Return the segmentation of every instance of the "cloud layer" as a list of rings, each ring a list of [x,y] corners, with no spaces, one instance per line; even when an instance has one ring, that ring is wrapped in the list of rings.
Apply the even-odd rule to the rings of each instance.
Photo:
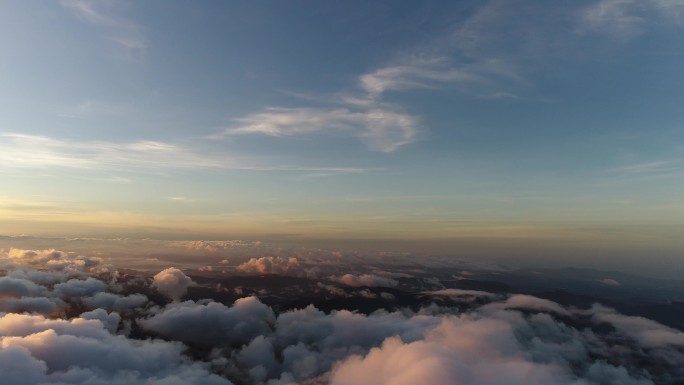
[[[378,309],[366,315],[345,310],[325,312],[311,305],[299,309],[279,310],[256,297],[246,297],[224,303],[209,299],[180,300],[195,290],[212,290],[172,267],[152,276],[132,276],[114,271],[101,272],[98,263],[74,265],[80,269],[67,269],[50,261],[70,260],[70,252],[14,250],[1,257],[6,273],[0,280],[0,369],[12,384],[182,384],[317,384],[350,385],[377,384],[398,385],[419,383],[492,385],[496,384],[625,385],[678,384],[684,377],[684,333],[645,318],[625,315],[601,305],[583,308],[564,307],[557,303],[529,295],[492,293],[475,290],[447,289],[417,293],[435,302],[417,309]],[[262,257],[248,261],[244,266],[260,273],[289,274],[302,268],[289,259]],[[342,275],[338,281],[355,286],[378,286],[396,286],[397,280],[370,274]],[[367,296],[338,289],[339,298],[351,300]],[[157,291],[174,300],[169,304]]]

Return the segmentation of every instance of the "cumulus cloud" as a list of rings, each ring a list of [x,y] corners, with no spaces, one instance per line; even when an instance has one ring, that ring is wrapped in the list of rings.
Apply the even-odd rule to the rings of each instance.
[[[452,338],[458,334],[456,325],[446,323],[433,331],[425,340],[406,344],[396,337],[388,338],[380,348],[373,348],[369,354],[362,358],[358,356],[349,358],[336,368],[331,378],[330,384],[335,385],[394,384],[399,385],[421,383],[440,385],[450,385],[456,383],[466,383],[474,385],[503,383],[510,384],[559,384],[570,383],[562,371],[557,367],[529,362],[517,355],[499,355],[497,349],[489,349],[477,340],[478,335],[466,337],[467,342],[476,343],[475,347],[464,347],[452,339],[444,339],[445,334]],[[482,324],[483,328],[499,326]],[[456,349],[449,346],[456,343]]]
[[[10,346],[8,347],[0,348],[0,370],[3,374],[3,380],[15,385],[34,385],[40,383],[44,383],[46,379],[47,365],[42,361],[35,359],[27,349],[17,346]]]
[[[231,308],[217,302],[197,303],[192,301],[170,304],[148,318],[137,321],[141,326],[168,338],[197,345],[208,346],[219,346],[246,343],[257,336],[267,333],[270,329],[269,325],[276,321],[272,310],[261,302],[255,297],[248,297],[237,300]]]
[[[652,348],[672,346],[677,347],[684,347],[684,333],[643,317],[623,315],[611,309],[599,305],[595,305],[592,309],[594,319],[598,322],[603,322],[610,323],[621,332],[634,339],[644,346]]]
[[[152,286],[159,292],[175,301],[179,301],[187,292],[188,288],[195,285],[194,281],[177,268],[172,267],[161,271],[154,276]]]
[[[79,298],[93,295],[97,293],[105,291],[107,287],[105,283],[97,279],[89,277],[85,280],[75,279],[71,279],[66,282],[57,284],[55,285],[53,290],[54,294],[62,298]]]
[[[0,367],[3,373],[3,379],[14,384],[44,384],[49,385],[66,384],[158,384],[187,383],[213,385],[228,385],[232,383],[209,372],[205,365],[191,362],[182,355],[183,346],[177,343],[154,340],[138,341],[111,334],[100,319],[75,318],[71,320],[52,320],[39,316],[12,314],[0,315]],[[102,314],[90,314],[88,318],[99,318]]]
[[[18,384],[221,384],[379,384],[398,385],[419,383],[442,384],[465,383],[477,385],[484,384],[635,385],[678,384],[684,376],[684,333],[645,318],[625,315],[600,305],[580,310],[533,296],[517,294],[496,294],[474,290],[450,289],[414,293],[425,304],[422,308],[376,309],[368,315],[344,310],[324,312],[312,305],[293,310],[271,307],[254,297],[237,299],[231,306],[209,299],[179,302],[193,281],[178,269],[168,268],[155,276],[152,287],[177,301],[167,305],[154,302],[155,296],[129,292],[131,288],[149,289],[134,277],[123,279],[115,287],[82,271],[80,277],[51,283],[39,283],[24,277],[35,276],[30,268],[21,268],[18,275],[0,277],[0,351],[0,368],[6,381]],[[284,258],[252,258],[243,268],[253,272],[301,273],[299,262]],[[321,283],[314,288],[335,295],[335,300],[354,301],[356,296],[380,297],[367,289],[342,289]],[[393,286],[397,282],[390,277],[370,274],[347,275],[351,286]],[[396,295],[382,292],[381,297],[396,305],[410,294]],[[446,306],[445,296],[455,301],[459,306]],[[43,314],[17,314],[23,311]]]
[[[365,355],[350,356],[337,365],[330,375],[330,384],[336,385],[357,384],[394,384],[398,385],[419,383],[442,384],[466,383],[471,384],[561,384],[573,385],[594,383],[609,384],[654,384],[651,379],[643,377],[641,373],[631,374],[623,367],[617,367],[601,361],[593,362],[587,358],[592,348],[589,338],[546,315],[527,318],[517,311],[506,310],[492,313],[488,311],[459,315],[444,315],[439,325],[427,331],[421,339],[410,341],[394,336],[386,338],[381,346],[373,348]]]
[[[330,277],[331,280],[342,283],[342,284],[353,287],[360,287],[364,286],[371,287],[390,287],[397,286],[398,282],[394,279],[382,277],[372,274],[364,274],[358,275],[350,274],[346,274],[341,276],[334,276]]]
[[[301,274],[303,271],[300,266],[299,262],[297,258],[288,258],[267,256],[267,257],[253,258],[237,266],[236,270],[249,273],[272,274]]]
[[[124,312],[145,305],[148,301],[147,295],[139,294],[132,294],[127,296],[123,296],[118,294],[103,292],[98,292],[94,296],[82,298],[82,302],[86,305],[92,308],[101,308],[109,311]]]
[[[327,285],[320,282],[318,282],[317,285],[318,288],[334,296],[344,297],[348,295],[345,290],[336,286],[331,285]]]
[[[22,313],[26,312],[29,313],[52,314],[56,313],[64,307],[65,305],[63,301],[57,298],[35,297],[21,297],[17,298],[0,298],[0,311],[5,312]]]
[[[72,275],[50,270],[45,271],[26,268],[20,266],[12,265],[7,268],[11,269],[7,273],[7,277],[25,279],[35,283],[43,285],[52,284],[65,281],[65,280]]]
[[[332,368],[335,363],[351,354],[365,352],[372,347],[380,344],[384,338],[398,334],[403,340],[412,341],[420,338],[422,333],[440,322],[438,318],[420,316],[416,317],[406,317],[399,313],[379,313],[370,317],[343,310],[327,314],[311,306],[304,309],[284,313],[278,316],[276,323],[274,345],[283,356],[282,371],[297,380],[306,380],[323,374]]]
[[[103,309],[95,309],[95,310],[87,312],[82,313],[78,318],[89,320],[99,320],[102,324],[109,332],[113,334],[117,331],[119,324],[121,321],[121,317],[118,313],[114,312],[108,313]]]
[[[255,248],[262,245],[261,241],[228,240],[215,241],[195,240],[197,241],[173,241],[168,244],[173,247],[183,248],[189,250],[195,250],[216,253],[232,249]]]
[[[58,260],[66,258],[66,253],[54,249],[42,250],[28,250],[11,248],[7,254],[10,259],[14,261],[35,265],[44,264],[52,260]]]
[[[10,296],[8,297],[27,296],[35,296],[45,294],[46,288],[26,279],[9,277],[5,276],[6,277],[0,277],[0,297]]]
[[[52,270],[76,272],[84,272],[93,271],[104,261],[99,257],[75,256],[65,252],[53,249],[39,250],[30,250],[11,248],[6,256],[10,262],[34,268],[46,268]]]

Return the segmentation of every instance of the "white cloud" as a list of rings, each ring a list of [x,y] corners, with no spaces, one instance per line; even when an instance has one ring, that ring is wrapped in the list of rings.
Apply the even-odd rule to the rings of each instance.
[[[506,323],[499,325],[484,320],[479,326],[483,329],[467,328],[449,319],[429,334],[425,340],[405,344],[401,339],[394,337],[387,339],[380,348],[373,349],[364,357],[350,357],[336,368],[331,377],[330,385],[363,384],[379,384],[406,385],[419,383],[439,385],[448,385],[456,383],[466,383],[474,385],[503,383],[510,384],[570,384],[565,378],[561,369],[555,366],[531,363],[517,354],[501,354],[499,346],[486,346],[492,334],[501,333],[494,338],[510,338],[507,334],[512,332]]]
[[[303,381],[322,374],[331,369],[336,362],[354,353],[365,353],[372,347],[377,346],[387,337],[398,336],[405,341],[414,341],[422,338],[423,333],[439,324],[440,319],[436,317],[406,317],[398,312],[392,313],[378,312],[371,316],[357,314],[344,310],[327,314],[310,305],[304,309],[279,314],[275,327],[275,339],[274,344],[283,355],[282,370],[298,380]]]
[[[646,20],[640,13],[638,8],[642,8],[648,3],[646,1],[622,0],[602,0],[585,10],[581,20],[581,28],[588,30],[598,30],[607,32],[618,37],[629,38],[641,34],[645,28]]]
[[[101,322],[105,329],[109,331],[110,333],[115,334],[117,330],[122,318],[118,313],[114,312],[107,313],[104,309],[95,309],[95,310],[83,313],[78,317],[87,320],[97,320]]]
[[[298,259],[293,257],[291,258],[275,257],[269,256],[267,257],[253,258],[237,266],[236,270],[249,273],[272,274],[291,274],[298,275],[303,274],[303,270],[300,267]]]
[[[154,276],[152,286],[158,291],[175,301],[179,301],[187,292],[188,288],[195,285],[194,281],[177,268],[172,267],[161,271]]]
[[[684,173],[684,161],[679,159],[673,160],[654,161],[626,166],[615,170],[624,174],[636,176],[651,176],[655,177],[664,176],[677,176]]]
[[[62,271],[57,272],[53,271],[36,270],[16,265],[7,266],[11,269],[7,272],[7,276],[15,278],[19,278],[29,280],[29,281],[43,285],[56,283],[65,281],[70,275]]]
[[[496,302],[484,306],[485,309],[496,308],[519,310],[524,310],[538,312],[543,312],[567,316],[571,315],[568,311],[558,304],[554,302],[529,295],[516,294],[511,296],[503,302]]]
[[[610,278],[604,278],[597,281],[605,285],[612,286],[620,286],[621,284],[620,282],[614,279]]]
[[[217,302],[197,303],[190,301],[170,304],[148,318],[138,320],[139,324],[146,329],[150,330],[172,339],[205,346],[227,346],[247,343],[257,336],[267,333],[275,319],[273,312],[269,307],[263,304],[255,297],[249,297],[236,300],[231,308]]]
[[[142,294],[133,294],[126,296],[124,296],[112,293],[102,292],[98,292],[94,296],[81,298],[83,303],[92,308],[101,308],[109,311],[124,312],[144,305],[148,302],[148,298]]]
[[[628,316],[618,313],[611,309],[598,305],[594,305],[592,309],[594,319],[599,322],[607,322],[613,324],[616,328],[637,341],[644,346],[649,347],[664,347],[671,346],[684,347],[684,332],[670,328],[646,318],[635,316]]]
[[[7,261],[10,265],[10,271],[8,275],[18,278],[23,278],[40,283],[50,283],[63,281],[68,277],[77,276],[85,272],[95,272],[101,270],[108,271],[112,266],[102,264],[102,258],[75,255],[61,251],[52,249],[40,250],[31,250],[11,248],[6,254]],[[48,269],[44,271],[35,270],[38,268]],[[32,269],[25,269],[21,267],[31,267]]]
[[[0,314],[0,368],[3,374],[3,381],[9,381],[13,384],[43,384],[48,385],[67,384],[125,384],[136,385],[188,383],[210,385],[231,385],[230,381],[210,373],[204,365],[188,361],[182,354],[184,347],[178,343],[155,340],[138,341],[111,334],[99,318],[105,317],[108,323],[116,322],[117,316],[98,313],[86,314],[87,319],[78,317],[71,320],[52,320],[39,316],[12,314]]]
[[[46,288],[26,279],[20,278],[15,278],[6,276],[4,277],[0,277],[0,297],[17,297],[30,295],[31,296],[38,296],[43,294],[46,292]]]
[[[100,168],[125,169],[139,168],[154,169],[179,168],[184,169],[207,168],[220,168],[223,164],[218,160],[214,160],[177,145],[155,141],[142,141],[127,143],[119,143],[100,141],[83,142],[55,139],[44,136],[5,133],[0,135],[4,139],[0,144],[0,160],[6,166],[35,168],[60,167],[88,169]]]
[[[26,312],[31,313],[36,313],[49,315],[53,315],[65,307],[64,302],[57,298],[37,297],[21,297],[19,298],[0,298],[0,312],[22,313]]]
[[[343,297],[349,297],[345,290],[336,286],[331,285],[327,285],[320,282],[318,282],[317,285],[318,288],[334,296]]]
[[[211,300],[175,302],[165,306],[146,306],[148,299],[144,294],[119,295],[108,290],[138,287],[143,281],[122,279],[116,286],[106,285],[82,271],[81,278],[56,284],[52,291],[27,279],[14,276],[0,278],[0,312],[36,311],[45,315],[0,313],[0,368],[6,381],[19,384],[163,384],[188,383],[225,385],[231,382],[268,384],[327,383],[332,385],[365,384],[401,385],[418,383],[443,384],[459,383],[480,384],[638,385],[671,384],[683,375],[679,364],[683,359],[684,333],[646,318],[627,316],[599,305],[586,309],[566,308],[554,302],[527,295],[506,295],[458,289],[445,289],[421,294],[472,299],[466,309],[432,305],[418,310],[376,311],[368,315],[343,310],[326,313],[310,305],[303,309],[277,312],[254,297],[238,299],[231,307]],[[252,262],[266,271],[290,270],[290,259],[268,259]],[[171,296],[186,288],[188,277],[169,268]],[[349,279],[365,285],[391,278],[361,273]],[[54,254],[14,251],[16,257],[37,259]],[[81,305],[94,309],[71,319],[64,315],[82,311]],[[135,339],[129,337],[134,321],[138,326]],[[149,338],[146,333],[166,338],[169,342]],[[34,276],[26,269],[22,269],[22,277]],[[325,284],[319,284],[318,289],[329,290]],[[372,295],[358,291],[353,295]]]
[[[341,276],[334,276],[330,277],[331,280],[342,283],[342,284],[353,287],[360,287],[365,286],[370,287],[374,287],[378,286],[383,287],[390,287],[397,286],[398,282],[396,280],[372,274],[364,274],[358,275],[350,274],[346,274]]]
[[[346,108],[321,109],[317,108],[268,108],[263,111],[235,119],[237,126],[229,128],[224,132],[225,135],[258,134],[273,136],[287,136],[307,134],[322,132],[345,132],[356,136],[364,142],[370,149],[383,152],[392,152],[407,144],[415,141],[419,130],[417,118],[408,114],[375,104],[372,108],[360,110],[353,110]]]
[[[384,67],[369,73],[360,76],[359,81],[362,88],[373,98],[377,97],[388,91],[397,91],[421,88],[441,88],[446,83],[470,83],[484,81],[483,77],[472,68],[464,67],[456,67],[443,58],[427,58],[423,59],[413,59],[398,65]]]
[[[356,80],[355,89],[342,91],[328,95],[311,95],[288,92],[292,96],[306,101],[326,104],[327,107],[269,108],[234,119],[235,125],[227,128],[218,137],[245,134],[258,134],[279,137],[319,133],[340,132],[358,137],[372,150],[390,153],[416,141],[423,130],[418,116],[405,111],[398,105],[388,103],[386,97],[389,92],[404,92],[420,89],[445,89],[457,87],[465,93],[498,98],[518,99],[517,95],[505,90],[501,81],[512,81],[517,84],[523,83],[512,61],[494,54],[482,55],[473,55],[474,49],[463,44],[429,42],[429,53],[419,53],[427,51],[423,46],[414,48],[419,54],[406,55],[383,66],[359,75]],[[461,30],[446,40],[457,40],[463,43],[464,35],[471,35],[466,31]]]
[[[173,241],[169,243],[169,246],[183,248],[189,250],[194,250],[205,251],[215,253],[232,250],[233,249],[243,249],[241,248],[249,249],[258,247],[263,245],[261,241],[228,240],[214,241],[194,240],[192,241]]]
[[[16,346],[9,347],[0,349],[0,370],[3,374],[3,380],[14,385],[34,385],[43,382],[46,378],[47,366],[44,361],[38,360],[31,356],[31,352],[22,347]]]
[[[64,8],[69,10],[75,14],[78,18],[86,22],[101,28],[106,31],[108,35],[107,39],[117,44],[129,54],[134,53],[144,53],[146,46],[146,40],[139,26],[123,17],[120,16],[117,7],[123,2],[78,0],[63,0],[59,2]]]
[[[648,28],[656,23],[664,21],[680,24],[684,21],[684,2],[677,0],[601,0],[586,8],[582,13],[579,25],[580,33],[591,32],[602,32],[621,39],[629,39],[643,34]]]
[[[66,282],[57,284],[54,286],[53,293],[58,296],[64,299],[69,298],[78,298],[91,296],[106,290],[107,286],[104,282],[89,276],[86,280],[71,279]]]
[[[6,167],[47,169],[52,168],[68,168],[100,171],[104,170],[132,172],[153,172],[163,170],[186,170],[207,169],[298,172],[319,172],[342,174],[366,172],[364,168],[342,167],[313,167],[290,165],[280,165],[274,166],[256,163],[245,159],[231,158],[221,155],[212,155],[189,147],[165,142],[146,140],[124,143],[101,141],[78,141],[58,139],[42,136],[13,133],[0,133],[0,162]]]

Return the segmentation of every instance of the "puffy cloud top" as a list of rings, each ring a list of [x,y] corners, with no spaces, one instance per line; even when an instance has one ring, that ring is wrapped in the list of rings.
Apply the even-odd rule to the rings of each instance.
[[[371,287],[392,287],[397,286],[398,282],[394,279],[382,277],[377,275],[371,274],[354,275],[352,274],[346,274],[340,277],[334,276],[331,277],[331,280],[336,281],[348,286],[355,287],[360,287],[364,286]]]
[[[270,325],[274,323],[275,317],[271,308],[263,304],[255,297],[249,297],[236,300],[232,308],[216,302],[211,302],[203,304],[190,301],[168,305],[150,318],[138,320],[143,327],[175,340],[206,346],[227,346],[246,343],[257,336],[270,332]]]
[[[100,292],[91,297],[86,297],[82,299],[82,302],[92,308],[102,308],[111,311],[124,312],[131,309],[142,306],[148,302],[147,296],[140,294],[133,294],[126,296],[124,296],[112,293]]]
[[[53,292],[58,296],[63,298],[91,296],[99,292],[104,292],[107,286],[103,281],[90,277],[85,280],[71,279],[64,283],[60,283],[54,286]]]
[[[301,272],[299,263],[297,258],[288,258],[267,256],[269,257],[252,258],[248,261],[243,263],[236,267],[237,271],[265,274],[278,274],[297,273]]]
[[[46,288],[26,279],[9,277],[5,276],[6,277],[0,277],[0,297],[34,296],[43,294],[46,290]]]
[[[38,250],[30,250],[11,248],[7,255],[12,262],[24,265],[29,265],[35,267],[43,267],[55,270],[89,271],[95,268],[102,263],[102,259],[97,257],[77,256],[73,256],[68,253],[54,249]]]
[[[175,301],[179,301],[186,294],[189,287],[195,285],[191,278],[187,276],[179,269],[172,267],[164,270],[156,274],[153,278],[152,287],[156,288],[161,293]]]
[[[33,385],[38,383],[47,385],[70,384],[128,384],[132,385],[155,384],[180,384],[231,385],[230,381],[209,372],[204,365],[191,362],[182,355],[183,348],[181,344],[155,340],[134,341],[125,337],[111,334],[100,319],[105,319],[107,323],[116,322],[119,316],[93,312],[85,316],[94,319],[76,318],[69,320],[51,320],[38,316],[12,314],[0,315],[0,370],[3,374],[3,380],[14,385]]]
[[[684,377],[684,333],[645,318],[629,316],[599,305],[584,309],[570,308],[535,296],[454,289],[413,293],[423,302],[425,296],[447,296],[460,304],[454,307],[431,305],[420,309],[378,310],[368,315],[343,310],[326,313],[311,305],[301,309],[276,312],[255,297],[241,298],[229,306],[209,299],[179,302],[193,281],[180,270],[171,267],[154,276],[152,287],[176,301],[167,305],[153,303],[145,294],[129,292],[146,280],[127,277],[109,284],[92,276],[95,270],[82,270],[77,275],[61,270],[55,282],[48,275],[55,272],[25,268],[9,269],[7,277],[0,277],[0,313],[0,331],[0,369],[6,382],[14,384],[75,385],[145,384],[154,385],[186,384],[229,385],[233,381],[242,384],[276,385],[308,384],[355,385],[373,384],[398,385],[418,383],[492,385],[498,384],[625,385],[679,384]],[[242,271],[301,273],[298,261],[290,259],[266,257],[250,260]],[[336,276],[337,281],[353,286],[392,286],[398,283],[391,278],[370,274]],[[42,270],[57,253],[16,253],[18,257],[40,261]],[[320,284],[318,289],[341,289]],[[44,315],[16,313],[38,312]]]

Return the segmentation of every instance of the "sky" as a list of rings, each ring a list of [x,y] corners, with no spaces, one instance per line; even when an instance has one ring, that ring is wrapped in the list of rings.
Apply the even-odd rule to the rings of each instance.
[[[236,237],[311,240],[407,242],[440,252],[459,250],[467,254],[550,255],[595,257],[610,254],[637,261],[656,257],[663,266],[678,263],[684,249],[684,2],[676,0],[612,0],[557,2],[515,1],[298,1],[294,2],[38,1],[0,2],[0,235],[135,237],[174,239],[232,239]]]

